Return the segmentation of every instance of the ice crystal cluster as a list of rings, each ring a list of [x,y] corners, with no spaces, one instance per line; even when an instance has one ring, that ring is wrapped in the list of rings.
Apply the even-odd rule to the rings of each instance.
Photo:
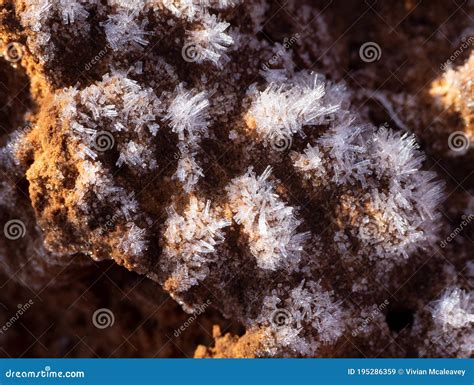
[[[472,297],[472,293],[467,292],[457,287],[450,287],[443,292],[440,298],[431,303],[431,312],[435,326],[429,333],[429,338],[451,354],[457,353],[462,356],[469,357],[472,353],[474,349],[474,334],[472,326],[474,322],[474,301]],[[462,344],[458,345],[459,341]]]
[[[180,284],[179,291],[185,291],[194,285],[198,285],[200,280],[204,280],[209,272],[209,264],[215,261],[217,257],[215,253],[217,245],[223,242],[225,238],[222,229],[230,225],[230,222],[221,218],[212,211],[210,201],[200,202],[194,195],[190,199],[189,205],[186,209],[184,215],[180,215],[173,210],[170,210],[168,219],[165,224],[166,229],[164,235],[166,246],[164,250],[163,258],[173,269],[172,275]]]
[[[278,346],[283,346],[291,351],[310,356],[316,353],[321,344],[334,342],[342,335],[344,328],[344,315],[340,307],[340,303],[335,302],[331,297],[331,293],[323,290],[317,282],[311,281],[306,284],[304,280],[296,288],[278,287],[272,290],[271,295],[264,296],[262,312],[257,321],[265,323],[270,318],[271,326],[268,332],[270,342],[266,342],[270,353],[278,354]],[[285,298],[284,302],[280,298]]]
[[[463,120],[466,134],[472,144],[472,138],[474,135],[474,116],[473,108],[474,98],[473,100],[474,87],[472,81],[474,74],[474,54],[471,54],[465,63],[457,68],[449,67],[438,82],[437,81],[431,91],[438,101],[443,107],[451,109],[459,113]],[[474,39],[471,35],[470,41],[474,41]]]
[[[18,33],[29,49],[22,63],[43,89],[32,93],[39,109],[30,111],[31,129],[2,150],[18,166],[1,165],[9,175],[24,173],[29,183],[30,215],[39,225],[37,240],[46,251],[38,256],[43,267],[50,260],[69,264],[77,255],[88,256],[96,261],[111,260],[158,283],[189,313],[208,301],[225,316],[241,324],[259,340],[253,356],[318,356],[333,352],[353,338],[366,341],[390,335],[385,329],[353,335],[362,311],[398,289],[401,280],[408,279],[414,267],[439,238],[440,216],[438,209],[445,195],[436,171],[430,170],[413,134],[375,123],[357,107],[357,91],[329,74],[335,62],[330,54],[319,62],[299,44],[276,56],[275,51],[283,46],[254,34],[263,28],[263,15],[272,7],[268,1],[194,0],[18,1],[12,17],[18,19]],[[458,332],[451,355],[472,351],[472,335],[465,331],[473,321],[471,295],[458,287],[444,293],[432,310],[431,329],[420,334]],[[307,39],[315,37],[319,52],[328,52],[327,26],[315,8],[292,1],[287,5],[298,21],[319,20],[308,32]],[[64,41],[75,41],[75,47],[64,47]],[[81,53],[75,64],[72,50]]]
[[[258,178],[251,169],[244,175],[233,180],[227,188],[230,208],[234,213],[233,220],[242,227],[242,232],[247,236],[250,253],[256,258],[257,265],[263,269],[275,270],[285,265],[293,265],[299,261],[305,239],[308,237],[309,233],[297,233],[296,230],[302,222],[295,215],[295,208],[285,204],[274,191],[274,187],[271,182],[266,180],[270,177],[271,169],[268,167]]]

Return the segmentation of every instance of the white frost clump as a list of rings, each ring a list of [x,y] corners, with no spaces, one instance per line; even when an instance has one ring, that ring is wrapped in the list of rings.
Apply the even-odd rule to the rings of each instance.
[[[177,87],[176,94],[169,107],[165,119],[169,120],[172,131],[178,134],[179,140],[186,140],[191,142],[199,139],[202,135],[207,133],[208,119],[208,109],[210,104],[206,92],[194,93],[183,88],[185,87],[181,84]]]
[[[379,179],[386,178],[390,181],[390,191],[401,206],[413,215],[417,215],[419,219],[411,218],[414,222],[418,221],[433,220],[436,216],[435,212],[438,205],[443,196],[443,185],[439,182],[435,180],[437,174],[432,171],[425,171],[421,169],[425,158],[423,154],[419,151],[414,136],[409,136],[405,135],[401,136],[390,131],[382,129],[373,136],[375,149],[372,156],[375,160],[372,162],[375,173]]]
[[[89,13],[85,9],[80,3],[80,1],[74,0],[60,0],[55,2],[59,12],[61,13],[63,24],[70,24],[75,22],[75,20],[84,20],[88,17]]]
[[[436,322],[438,322],[442,327],[445,332],[452,328],[457,329],[467,327],[474,322],[474,302],[471,298],[471,293],[466,292],[455,287],[446,290],[438,301],[435,302],[432,311],[432,315]]]
[[[207,8],[213,8],[222,10],[239,4],[242,0],[198,0],[200,1],[192,0],[162,0],[163,7],[165,7],[177,17],[186,19],[189,21],[193,21],[201,17],[206,14]]]
[[[224,242],[224,237],[222,229],[232,224],[227,220],[222,218],[216,210],[211,210],[210,201],[203,202],[194,196],[191,196],[189,204],[181,216],[173,209],[169,209],[169,216],[165,224],[164,242],[165,240],[164,255],[166,263],[170,265],[173,271],[172,276],[178,278],[180,283],[179,291],[185,291],[199,282],[205,279],[209,272],[208,264],[216,259],[216,246]]]
[[[99,162],[92,162],[85,159],[78,168],[79,174],[76,180],[75,187],[77,206],[83,210],[90,213],[92,208],[90,204],[86,199],[88,194],[93,193],[96,197],[88,197],[94,201],[101,201],[118,205],[124,216],[127,221],[131,221],[138,210],[138,203],[134,197],[127,193],[124,188],[114,185],[112,176],[107,171]]]
[[[46,20],[52,16],[56,11],[61,17],[63,24],[71,24],[78,20],[82,21],[86,19],[89,14],[80,1],[74,0],[58,0],[54,1],[48,0],[29,0],[25,12],[22,12],[20,16],[23,25],[27,26],[36,32],[39,32],[45,24]]]
[[[126,146],[123,146],[122,150],[116,163],[120,168],[124,163],[133,168],[138,169],[142,168],[144,170],[153,170],[157,168],[157,161],[153,158],[154,156],[153,152],[148,148],[140,144],[133,141],[129,141]]]
[[[201,21],[202,25],[202,29],[198,30],[188,31],[189,37],[186,44],[188,46],[193,46],[196,50],[196,60],[199,64],[205,61],[210,61],[220,68],[222,59],[227,60],[228,58],[225,53],[226,51],[234,42],[233,38],[225,33],[230,24],[226,22],[219,21],[215,15],[206,14]]]
[[[441,183],[435,180],[436,174],[431,171],[425,171],[421,169],[424,157],[417,149],[415,138],[405,135],[401,136],[385,129],[381,129],[372,136],[373,145],[370,149],[370,155],[365,157],[370,159],[370,166],[365,167],[367,175],[374,175],[366,182],[369,186],[369,205],[375,214],[369,216],[370,227],[366,233],[369,237],[368,242],[374,245],[381,256],[397,256],[401,255],[407,258],[409,253],[418,247],[420,242],[429,241],[433,236],[435,229],[431,223],[437,217],[436,209],[443,196],[443,187]],[[380,187],[381,183],[386,183],[385,190]]]
[[[122,187],[115,184],[110,168],[113,164],[104,153],[114,148],[118,148],[119,154],[115,163],[120,166],[127,164],[132,172],[140,173],[157,168],[156,149],[153,139],[159,130],[158,118],[162,113],[160,101],[151,89],[145,89],[121,73],[114,73],[110,75],[105,75],[102,80],[81,90],[71,88],[57,95],[56,104],[62,107],[60,118],[62,126],[67,129],[64,134],[68,136],[71,149],[77,148],[77,156],[82,159],[79,163],[74,194],[77,209],[93,215],[101,205],[110,204],[118,208],[123,215],[125,224],[128,229],[118,247],[129,256],[140,256],[147,249],[146,230],[138,226],[136,220],[141,216],[137,200]],[[94,230],[94,236],[103,236],[104,227]]]
[[[148,242],[145,237],[145,229],[142,229],[136,225],[132,224],[126,233],[125,238],[120,241],[119,247],[127,254],[133,256],[139,256],[143,254],[143,252],[147,250],[148,246]]]
[[[80,35],[90,30],[90,25],[85,22],[89,15],[86,6],[90,5],[86,1],[70,0],[30,0],[26,2],[25,10],[19,13],[21,23],[23,27],[31,29],[35,34],[28,38],[29,47],[34,54],[38,57],[41,62],[46,62],[54,56],[54,46],[51,42],[52,31],[49,21],[55,17],[59,17],[63,25],[71,26],[73,24],[75,25],[67,30],[75,34]]]
[[[145,30],[147,23],[146,19],[142,19],[141,23],[138,19],[139,14],[137,10],[132,11],[127,9],[125,9],[118,13],[109,16],[107,21],[103,24],[107,40],[111,48],[115,51],[128,48],[129,47],[142,48],[150,43],[145,38],[147,34]]]
[[[192,191],[199,180],[204,175],[201,168],[196,162],[195,157],[200,148],[199,145],[201,138],[208,136],[208,110],[210,104],[205,91],[196,94],[186,90],[181,83],[177,88],[175,96],[171,102],[165,117],[168,121],[173,132],[177,134],[180,141],[178,145],[180,153],[180,157],[174,178],[178,179],[182,184],[185,191],[188,192]]]
[[[157,168],[152,138],[159,129],[158,119],[162,113],[161,102],[150,88],[144,89],[133,80],[120,73],[106,74],[101,81],[91,85],[80,91],[74,88],[70,88],[57,97],[57,102],[63,106],[61,117],[71,128],[71,134],[78,142],[81,156],[95,160],[99,159],[99,154],[107,151],[117,146],[120,154],[117,160],[117,165],[128,164],[136,173]],[[117,139],[124,135],[131,139],[123,143]]]
[[[247,115],[247,122],[251,128],[255,128],[258,136],[262,139],[268,139],[275,133],[281,137],[288,137],[297,133],[304,136],[303,126],[320,124],[326,116],[335,112],[339,109],[339,104],[327,104],[324,97],[326,93],[325,84],[316,74],[300,73],[290,81],[271,82],[264,91],[257,91],[255,84],[251,87],[250,92],[252,99],[252,103]]]
[[[427,306],[434,321],[433,326],[428,332],[424,347],[419,351],[422,356],[428,355],[439,356],[440,352],[444,355],[448,355],[452,357],[471,357],[474,352],[474,332],[472,326],[474,322],[474,304],[472,292],[467,292],[457,287],[450,287],[445,290],[439,299],[432,302]]]
[[[90,214],[94,214],[98,204],[103,203],[115,205],[119,208],[113,217],[123,216],[126,222],[128,229],[126,235],[120,242],[119,247],[125,253],[132,256],[140,256],[147,248],[147,242],[145,238],[145,230],[138,227],[133,221],[137,218],[139,210],[139,205],[133,194],[130,194],[122,187],[115,185],[111,174],[102,166],[101,162],[92,162],[85,159],[78,167],[78,176],[75,183],[74,191],[76,203],[75,207],[79,210]],[[102,227],[92,233],[96,236],[104,236],[104,228]]]
[[[348,237],[349,233],[364,246],[359,251],[360,255],[367,258],[384,259],[390,264],[407,258],[410,252],[432,240],[436,229],[431,223],[437,216],[437,208],[443,196],[443,185],[435,180],[436,176],[435,172],[422,170],[424,156],[418,151],[415,138],[411,136],[398,134],[384,128],[377,130],[372,126],[354,125],[351,116],[347,115],[306,148],[304,153],[292,153],[293,165],[302,178],[311,182],[317,194],[321,187],[338,189],[339,195],[340,214],[347,216],[341,222],[345,226],[335,233],[336,245],[344,255],[350,248],[351,241]],[[382,270],[386,268],[386,264],[380,265]]]
[[[300,285],[290,290],[279,288],[272,290],[272,294],[264,297],[261,315],[257,319],[258,323],[265,323],[270,326],[269,341],[273,338],[275,343],[273,349],[277,350],[280,347],[286,347],[300,354],[308,356],[314,355],[322,344],[333,343],[343,334],[345,326],[341,304],[332,300],[332,293],[323,290],[319,283],[311,281],[302,281]],[[313,329],[315,333],[307,333],[308,329]],[[272,352],[275,356],[276,351]]]
[[[248,238],[251,253],[256,258],[258,266],[263,269],[275,270],[283,266],[296,264],[300,259],[304,244],[310,233],[297,233],[296,230],[302,222],[295,215],[295,208],[289,206],[276,194],[273,183],[268,180],[272,169],[268,167],[258,178],[251,168],[242,176],[234,179],[226,189],[229,200],[229,204],[234,214],[234,220],[243,227],[243,231]]]
[[[330,128],[317,142],[321,151],[327,154],[329,166],[332,170],[332,181],[338,185],[354,183],[356,181],[361,182],[366,187],[366,182],[365,175],[370,173],[368,168],[370,161],[364,155],[367,151],[367,143],[364,139],[364,135],[367,131],[367,127],[352,125],[354,119],[348,118]]]
[[[305,179],[320,179],[326,177],[326,172],[323,161],[323,156],[317,147],[313,147],[308,144],[306,149],[305,149],[304,153],[300,154],[296,152],[292,153],[292,158],[294,167],[302,174]]]
[[[198,182],[200,178],[204,176],[203,170],[195,160],[196,153],[188,150],[182,150],[180,158],[177,165],[177,169],[174,175],[174,178],[180,181],[183,185],[183,189],[187,192],[191,192],[194,188],[194,187]]]

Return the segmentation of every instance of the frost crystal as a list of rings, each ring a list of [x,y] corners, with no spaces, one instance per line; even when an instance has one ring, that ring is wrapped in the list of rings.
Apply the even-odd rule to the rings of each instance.
[[[137,48],[141,48],[148,45],[149,43],[145,38],[146,35],[145,28],[147,24],[146,20],[138,21],[138,12],[128,10],[110,16],[104,26],[105,33],[108,41],[113,50],[117,50],[131,46]]]
[[[57,97],[57,101],[65,104],[61,116],[71,125],[71,135],[78,140],[83,157],[87,157],[93,160],[98,159],[99,155],[115,147],[116,139],[123,135],[136,140],[130,140],[124,144],[118,144],[120,154],[116,162],[118,166],[126,164],[137,172],[156,169],[157,165],[152,143],[152,137],[156,135],[159,128],[158,118],[162,114],[161,103],[151,89],[143,89],[134,81],[119,73],[103,76],[102,81],[87,87],[80,92],[73,88],[68,89],[65,93]],[[138,141],[147,143],[146,147]]]
[[[198,139],[207,132],[208,118],[208,114],[209,102],[205,91],[195,94],[184,89],[182,84],[176,89],[176,95],[169,106],[167,115],[165,117],[170,122],[173,132],[177,133],[180,140],[187,140],[191,142],[194,140]]]
[[[466,327],[474,322],[474,302],[471,298],[471,293],[468,293],[455,287],[446,290],[438,301],[434,302],[432,312],[433,317],[442,327],[444,331],[449,331],[450,328],[458,329]]]
[[[90,203],[87,195],[92,192],[99,201],[106,201],[110,203],[114,203],[118,205],[123,213],[126,220],[131,222],[133,214],[138,211],[138,204],[134,197],[126,193],[125,189],[114,185],[111,176],[99,161],[94,163],[86,160],[82,162],[77,180],[75,184],[77,204],[85,211],[91,211]]]
[[[290,82],[271,82],[264,91],[257,91],[254,85],[250,90],[253,101],[247,116],[247,124],[254,129],[260,138],[267,139],[275,132],[280,136],[287,137],[297,133],[304,136],[303,126],[319,124],[324,117],[338,110],[339,106],[325,103],[325,83],[315,74],[300,73]]]
[[[308,144],[306,149],[303,154],[296,153],[296,152],[292,154],[293,163],[295,168],[307,179],[311,178],[312,179],[321,178],[325,176],[326,172],[323,163],[323,158],[320,152],[317,147],[313,147]]]
[[[187,151],[182,151],[182,157],[179,159],[176,172],[174,175],[175,178],[181,182],[185,191],[188,192],[192,191],[194,187],[198,182],[200,178],[204,176],[202,168],[197,164],[194,157],[196,153],[191,153]]]
[[[169,209],[169,216],[165,224],[166,229],[164,235],[165,246],[164,251],[166,262],[172,270],[171,276],[182,283],[178,291],[186,291],[192,286],[196,285],[208,275],[209,269],[208,264],[216,260],[216,247],[224,241],[224,234],[222,229],[230,225],[230,222],[222,218],[217,211],[211,209],[210,201],[203,202],[194,196],[191,196],[189,204],[181,216],[173,209]]]
[[[133,223],[126,233],[125,238],[121,240],[119,247],[126,253],[133,256],[138,256],[142,254],[148,247],[148,243],[145,237],[145,229],[140,228]]]
[[[195,94],[184,89],[182,84],[176,89],[176,94],[169,107],[165,119],[169,121],[173,132],[177,134],[180,141],[179,147],[180,151],[180,159],[178,163],[178,167],[174,177],[180,181],[187,192],[192,191],[200,177],[204,176],[201,167],[195,162],[195,156],[199,149],[199,145],[201,138],[207,136],[208,132],[208,114],[209,102],[205,91]]]
[[[205,12],[209,8],[224,9],[235,6],[241,2],[241,0],[198,0],[200,1],[192,0],[162,0],[163,5],[176,16],[180,18],[185,18],[190,21],[200,18]]]
[[[292,289],[274,289],[271,296],[266,296],[263,301],[263,310],[257,322],[267,322],[271,329],[276,346],[283,346],[304,355],[314,355],[322,344],[334,342],[341,336],[345,328],[344,315],[341,308],[341,304],[333,301],[331,292],[324,291],[319,283],[302,281],[300,285]],[[314,329],[314,335],[308,338],[305,334],[307,327]]]
[[[439,299],[430,303],[427,307],[434,321],[427,334],[428,338],[425,342],[425,347],[420,350],[421,355],[438,356],[442,352],[451,356],[464,357],[471,357],[474,352],[474,334],[472,326],[474,322],[474,303],[472,295],[472,291],[466,291],[454,286],[446,289],[441,295]]]
[[[131,167],[138,169],[148,169],[152,170],[157,168],[157,163],[155,159],[153,159],[153,152],[148,148],[140,144],[130,141],[122,150],[116,164],[120,167],[125,163]]]
[[[63,23],[66,24],[74,23],[75,20],[82,20],[86,19],[89,14],[80,3],[79,1],[75,0],[59,0],[58,8],[61,12]]]
[[[60,14],[63,24],[71,24],[77,21],[83,21],[88,17],[89,13],[81,3],[81,1],[73,0],[61,0],[57,1],[45,0],[33,0],[29,2],[29,6],[26,11],[21,14],[22,23],[29,26],[33,31],[41,31],[42,25],[48,17],[51,17],[53,12],[56,12]]]
[[[210,61],[219,67],[221,66],[220,59],[227,59],[225,52],[229,46],[233,44],[233,38],[225,33],[230,24],[226,22],[220,22],[215,15],[206,14],[202,20],[203,29],[197,30],[189,31],[188,45],[191,44],[195,45],[197,57],[197,62]]]
[[[251,253],[256,258],[258,266],[263,269],[275,270],[283,266],[297,263],[300,259],[304,243],[309,238],[309,233],[297,233],[296,230],[302,222],[296,218],[295,208],[287,205],[275,192],[274,184],[269,179],[272,169],[268,167],[258,178],[251,167],[243,176],[234,179],[226,189],[230,203],[231,208],[234,213],[234,220],[243,227],[243,231],[248,238]]]
[[[382,258],[386,260],[380,267],[381,271],[388,267],[390,259],[393,263],[407,258],[409,253],[433,238],[434,230],[430,223],[436,216],[436,209],[442,197],[442,185],[435,180],[435,173],[421,170],[424,158],[417,148],[414,136],[396,134],[384,128],[377,130],[372,126],[355,124],[355,117],[348,111],[341,109],[325,133],[309,143],[303,153],[292,152],[291,157],[295,168],[302,178],[316,189],[329,190],[332,186],[340,193],[339,214],[343,230],[336,230],[334,234],[339,251],[347,255],[351,241],[346,235],[350,234],[365,246],[360,250],[361,256],[371,258]],[[342,106],[344,98],[337,95],[340,91],[334,86],[328,96],[333,100],[340,100]],[[315,190],[315,194],[322,193],[323,190]]]

